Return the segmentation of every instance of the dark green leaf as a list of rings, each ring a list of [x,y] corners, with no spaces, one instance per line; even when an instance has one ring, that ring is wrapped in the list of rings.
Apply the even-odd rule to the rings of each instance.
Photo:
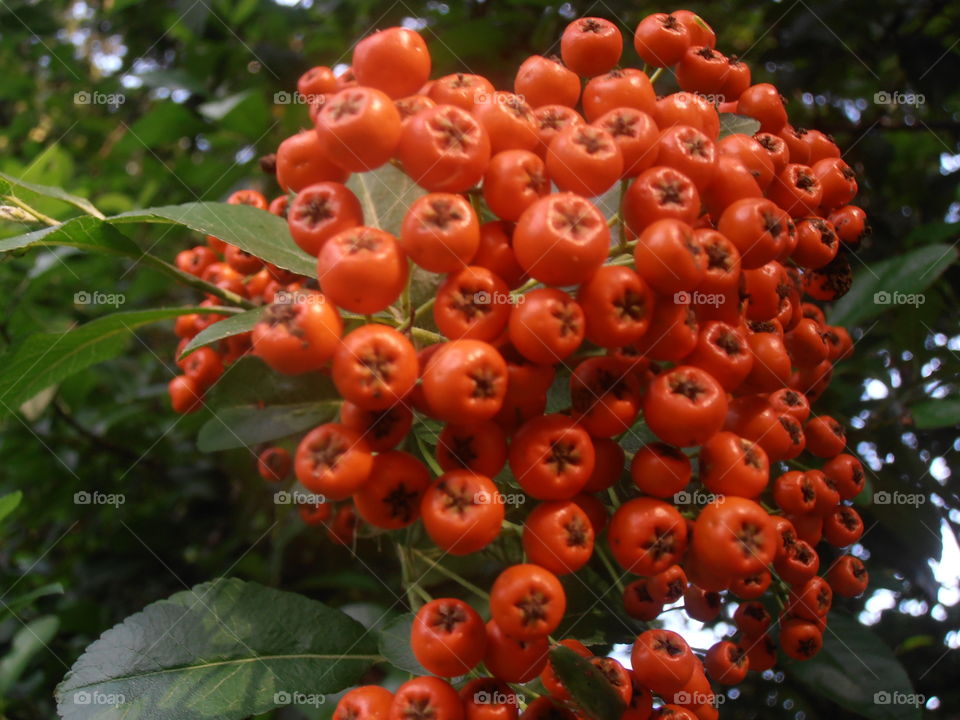
[[[16,682],[24,672],[32,658],[44,650],[51,641],[59,628],[60,622],[56,616],[42,616],[19,628],[13,637],[11,647],[0,662],[0,694],[6,696],[7,692]]]
[[[58,713],[66,720],[87,720],[118,717],[147,717],[157,720],[232,720],[259,714],[288,703],[297,692],[305,695],[334,693],[357,682],[369,665],[382,659],[376,654],[375,639],[358,623],[338,610],[301,596],[234,579],[220,579],[177,594],[150,605],[108,631],[86,649],[57,689]],[[122,699],[122,706],[105,702],[111,698]]]
[[[0,253],[35,247],[71,246],[87,251],[139,257],[140,251],[131,240],[109,225],[93,217],[84,216],[72,219],[58,226],[46,228],[9,238],[0,239]]]
[[[133,211],[108,218],[113,223],[142,222],[173,223],[188,227],[198,232],[215,236],[277,266],[305,276],[316,276],[316,260],[298,247],[291,238],[285,220],[268,212],[249,206],[210,202],[196,202],[181,205],[157,207]]]
[[[597,720],[607,720],[620,717],[624,710],[624,704],[613,688],[600,671],[586,659],[565,646],[557,646],[550,650],[550,662],[558,677],[568,690],[574,703],[588,716]]]
[[[265,308],[257,308],[252,310],[234,315],[209,326],[192,338],[185,347],[180,357],[184,358],[198,348],[210,345],[223,339],[251,331]]]
[[[850,617],[831,613],[822,651],[812,659],[802,662],[784,658],[782,665],[788,676],[814,694],[828,698],[847,710],[873,720],[911,720],[921,717],[920,707],[907,702],[914,693],[906,672],[891,650],[873,632]]]
[[[760,122],[752,117],[730,113],[720,113],[720,139],[735,134],[741,134],[752,136],[760,131]]]
[[[328,374],[313,372],[293,376],[276,373],[257,357],[245,356],[229,367],[207,396],[207,405],[215,408],[246,405],[289,404],[336,399],[339,395]]]
[[[914,405],[910,408],[915,426],[919,429],[930,429],[953,426],[960,424],[960,400],[939,399],[927,401]]]
[[[211,452],[250,446],[296,434],[328,421],[334,416],[339,406],[339,401],[331,400],[322,402],[285,405],[273,405],[262,407],[255,405],[239,406],[216,410],[213,417],[204,424],[200,431],[197,443],[202,452]]]
[[[925,302],[923,294],[957,258],[957,252],[952,246],[944,244],[934,244],[921,247],[906,254],[880,261],[868,267],[854,267],[855,280],[850,291],[836,302],[829,316],[829,322],[834,325],[849,326],[860,324],[884,312],[904,306],[912,308]]]
[[[4,599],[0,605],[0,620],[5,620],[8,616],[18,613],[23,609],[29,607],[36,600],[42,597],[53,595],[60,595],[64,593],[64,589],[61,583],[51,583],[39,587],[10,599]]]
[[[0,194],[10,194],[13,188],[22,188],[42,195],[60,200],[73,206],[92,216],[103,218],[102,214],[86,199],[67,192],[60,188],[26,182],[6,173],[0,172]]]
[[[22,500],[23,495],[22,491],[18,490],[0,497],[0,523],[2,523],[10,513],[17,508]]]
[[[379,651],[387,660],[390,664],[399,669],[417,675],[427,675],[427,671],[422,667],[413,654],[410,642],[410,634],[415,615],[411,613],[406,613],[396,618],[385,626],[380,634]]]
[[[0,376],[0,417],[16,410],[19,406],[42,390],[92,365],[117,356],[122,352],[137,329],[145,325],[192,313],[222,313],[226,309],[217,307],[206,308],[184,307],[114,313],[61,333],[38,334],[29,337],[13,351],[4,356]]]

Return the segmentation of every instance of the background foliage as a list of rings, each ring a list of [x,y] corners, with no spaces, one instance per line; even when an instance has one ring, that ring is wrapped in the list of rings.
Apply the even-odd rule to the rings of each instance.
[[[850,444],[869,465],[872,491],[921,492],[926,501],[917,508],[877,504],[863,509],[868,530],[858,551],[868,560],[873,591],[844,608],[871,626],[900,659],[932,717],[960,717],[958,552],[954,533],[960,523],[957,471],[960,347],[956,308],[959,271],[954,263],[932,286],[931,261],[945,256],[939,248],[921,264],[904,264],[908,251],[957,240],[960,109],[960,7],[931,0],[820,2],[695,2],[691,6],[718,29],[721,49],[747,59],[759,81],[773,78],[788,100],[793,123],[832,133],[861,177],[861,203],[869,213],[874,234],[861,251],[853,295],[834,312],[856,324],[856,358],[841,366],[819,408],[851,423]],[[550,51],[568,19],[584,13],[610,17],[630,28],[655,7],[633,3],[558,3],[518,0],[435,2],[197,0],[72,2],[0,1],[0,171],[27,181],[66,188],[110,215],[139,207],[225,198],[231,190],[254,183],[271,195],[277,191],[258,170],[257,158],[307,122],[306,107],[283,104],[298,75],[311,65],[349,61],[350,42],[374,27],[410,22],[427,36],[438,74],[461,69],[483,72],[504,88],[524,54]],[[0,603],[14,611],[0,621],[0,691],[3,713],[17,720],[53,717],[52,689],[86,646],[105,630],[151,602],[218,576],[235,576],[302,593],[336,606],[362,603],[400,583],[394,559],[365,539],[369,568],[307,528],[252,475],[251,453],[244,449],[209,455],[195,449],[202,416],[176,417],[167,408],[165,384],[174,373],[171,323],[145,326],[122,357],[72,377],[20,408],[0,406],[0,491],[25,493],[0,530]],[[143,263],[62,249],[6,255],[0,263],[0,346],[11,348],[36,331],[59,331],[117,308],[76,303],[77,293],[122,294],[124,309],[192,304],[196,295]],[[841,664],[815,676],[800,671],[754,679],[722,708],[725,717],[842,717],[830,678],[863,671]],[[129,226],[133,240],[168,260],[197,238],[174,226]],[[886,272],[904,289],[923,293],[923,305],[882,306],[873,296]],[[18,195],[55,219],[71,215],[69,205],[20,190]],[[77,505],[75,492],[123,493],[123,505]],[[884,103],[883,93],[921,94],[922,105]],[[0,237],[31,229],[3,222]],[[10,599],[32,593],[40,597],[16,608]]]

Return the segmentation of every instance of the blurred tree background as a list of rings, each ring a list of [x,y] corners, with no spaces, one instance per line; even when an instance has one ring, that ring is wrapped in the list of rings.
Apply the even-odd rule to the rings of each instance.
[[[854,262],[855,289],[833,315],[854,324],[855,358],[841,365],[817,409],[848,422],[850,446],[869,467],[869,492],[922,493],[918,507],[877,504],[861,507],[868,531],[855,551],[868,562],[872,586],[866,597],[838,604],[878,634],[902,662],[930,717],[960,718],[960,638],[958,438],[960,349],[957,307],[960,150],[960,4],[934,0],[760,1],[693,2],[690,6],[716,28],[721,50],[747,60],[757,81],[774,81],[788,99],[792,123],[832,133],[860,178],[861,202],[874,230]],[[64,187],[110,214],[144,206],[223,199],[235,188],[254,186],[273,196],[279,191],[259,169],[258,158],[308,121],[306,107],[286,104],[298,76],[311,65],[349,63],[351,43],[372,29],[402,23],[424,33],[439,74],[470,69],[511,88],[512,71],[527,53],[556,51],[559,34],[570,19],[588,13],[618,21],[626,33],[648,12],[672,9],[630,2],[560,3],[532,0],[368,1],[308,0],[0,1],[0,170],[28,181]],[[143,330],[122,358],[77,375],[0,421],[0,491],[23,490],[24,501],[5,522],[0,550],[0,712],[16,720],[54,717],[52,690],[85,646],[103,631],[150,602],[219,575],[233,575],[298,591],[337,605],[363,602],[381,587],[374,573],[399,586],[391,558],[374,558],[368,570],[272,501],[245,450],[206,456],[196,450],[195,437],[204,416],[175,417],[168,409],[165,384],[174,375],[172,326]],[[124,261],[59,248],[0,261],[0,346],[6,349],[37,330],[60,330],[116,308],[75,304],[76,292],[123,293],[125,308],[185,304],[195,297],[152,270]],[[837,718],[850,714],[835,704],[838,674],[856,682],[865,669],[820,664],[817,677],[767,673],[730,693],[722,717]],[[907,287],[923,294],[922,305],[879,305],[872,292],[883,273],[902,273]],[[135,239],[168,258],[197,241],[178,229],[137,227]],[[76,505],[73,494],[84,490],[124,494],[122,506]],[[67,216],[67,205],[30,195],[32,204],[54,218]],[[28,592],[39,596],[28,605],[7,608],[8,597]],[[902,709],[879,707],[874,717],[902,717]],[[26,231],[10,222],[0,224],[2,237]],[[672,78],[663,77],[657,91],[671,92]],[[48,642],[24,653],[39,634]],[[629,42],[624,63],[637,61]]]

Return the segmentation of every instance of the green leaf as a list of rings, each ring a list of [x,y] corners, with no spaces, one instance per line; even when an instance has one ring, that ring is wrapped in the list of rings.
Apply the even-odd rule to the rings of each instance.
[[[316,260],[297,246],[292,240],[285,220],[268,212],[250,206],[211,202],[195,202],[181,205],[156,207],[128,212],[109,218],[112,223],[146,222],[179,224],[201,233],[213,235],[277,266],[305,276],[316,277]]]
[[[848,327],[860,324],[884,312],[903,306],[912,308],[926,301],[923,294],[957,258],[957,251],[949,244],[932,244],[873,264],[867,267],[855,268],[855,280],[850,291],[835,303],[829,315],[830,324]]]
[[[192,338],[184,348],[180,356],[180,360],[187,356],[197,349],[214,343],[229,337],[251,331],[265,309],[261,307],[231,316],[207,327]]]
[[[339,395],[329,375],[319,372],[312,372],[299,375],[283,375],[272,370],[260,359],[254,356],[245,356],[229,367],[213,387],[207,397],[207,405],[216,409],[233,406],[252,405],[290,404],[337,399]]]
[[[624,712],[624,704],[613,688],[600,671],[586,659],[565,646],[555,646],[549,653],[550,662],[557,676],[568,690],[574,703],[588,716],[597,720],[607,720],[611,718],[619,718]]]
[[[29,337],[13,351],[3,356],[0,373],[0,418],[10,413],[41,391],[90,366],[120,355],[137,329],[145,325],[192,313],[221,313],[230,310],[217,307],[204,308],[186,307],[113,313],[64,332],[37,334]]]
[[[18,507],[22,499],[23,495],[22,491],[18,490],[0,497],[0,523],[2,523],[10,513]]]
[[[0,194],[11,194],[14,188],[22,188],[41,195],[59,200],[69,204],[94,217],[103,218],[103,214],[86,199],[67,192],[59,188],[27,182],[6,173],[0,171]]]
[[[7,691],[14,685],[23,673],[32,658],[43,650],[53,638],[59,627],[59,619],[54,616],[43,616],[30,622],[18,630],[13,637],[10,649],[0,662],[0,695],[6,695]]]
[[[914,694],[908,675],[889,647],[870,630],[849,616],[831,614],[822,650],[811,660],[801,662],[785,658],[781,664],[788,676],[812,693],[831,700],[847,710],[873,720],[913,720],[921,717],[920,707],[904,701]]]
[[[342,612],[302,596],[235,579],[219,579],[152,604],[106,632],[85,650],[56,690],[58,713],[66,720],[89,720],[122,717],[158,720],[239,720],[289,703],[291,696],[334,693],[356,683],[370,665],[383,659],[376,653],[375,637]],[[111,698],[123,700],[121,708],[104,701]]]
[[[411,613],[406,613],[399,616],[386,625],[380,633],[379,646],[379,651],[391,665],[401,670],[417,675],[427,675],[427,671],[418,662],[412,651],[410,641],[410,634],[415,615]]]
[[[915,425],[918,429],[932,429],[952,426],[960,424],[960,400],[939,399],[927,401],[913,405],[910,409]]]
[[[414,183],[410,177],[391,164],[387,164],[371,172],[353,174],[347,182],[347,186],[356,194],[363,209],[365,226],[378,228],[398,236],[407,209],[413,201],[427,192]]]
[[[65,246],[74,247],[87,251],[137,257],[141,254],[135,243],[111,226],[96,218],[84,216],[72,219],[58,226],[45,228],[28,233],[8,238],[0,239],[0,252],[6,252],[34,247],[46,247]]]
[[[36,600],[42,597],[53,595],[59,595],[64,593],[64,589],[61,583],[50,583],[37,588],[9,600],[0,601],[0,621],[5,620],[7,616],[12,615],[29,606]]]
[[[212,452],[249,446],[286,437],[313,428],[333,418],[339,408],[340,400],[260,407],[256,405],[231,407],[214,411],[214,416],[203,425],[199,433],[197,444],[202,452]]]
[[[720,139],[735,134],[741,134],[752,136],[760,131],[760,122],[752,117],[731,113],[720,113]]]

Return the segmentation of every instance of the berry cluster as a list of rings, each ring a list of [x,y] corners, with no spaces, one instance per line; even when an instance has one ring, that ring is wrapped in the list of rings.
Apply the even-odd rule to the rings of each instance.
[[[820,650],[833,595],[856,596],[868,585],[862,561],[842,553],[820,576],[819,542],[845,549],[858,541],[864,525],[850,502],[864,487],[863,468],[845,449],[844,427],[832,417],[812,415],[811,406],[829,384],[833,365],[853,351],[847,330],[827,324],[818,302],[836,299],[850,286],[848,254],[867,232],[853,173],[829,136],[789,125],[784,100],[770,83],[752,84],[749,65],[716,49],[715,32],[689,10],[649,15],[637,26],[633,41],[645,69],[619,67],[623,40],[616,26],[600,17],[575,20],[562,33],[560,59],[531,55],[518,69],[513,92],[498,90],[483,76],[460,73],[430,80],[431,58],[420,34],[392,27],[358,42],[350,70],[336,78],[328,67],[312,68],[297,83],[315,127],[284,140],[271,162],[283,194],[271,203],[254,190],[229,198],[286,217],[293,242],[317,259],[317,279],[296,276],[215,238],[176,257],[179,268],[267,307],[254,330],[188,354],[169,390],[175,411],[191,412],[230,362],[251,352],[279,373],[327,372],[342,399],[338,422],[323,423],[299,439],[295,452],[272,446],[259,455],[259,474],[275,483],[291,476],[325,501],[300,507],[305,523],[326,525],[333,539],[350,544],[360,522],[384,532],[420,524],[434,545],[453,556],[482,552],[509,526],[519,530],[524,562],[502,568],[479,611],[459,598],[432,599],[416,612],[410,645],[429,675],[406,682],[394,693],[370,685],[348,692],[334,718],[517,718],[517,686],[539,677],[546,692],[524,708],[522,718],[575,718],[578,710],[547,658],[567,608],[562,576],[577,572],[608,549],[626,579],[622,601],[628,616],[648,622],[682,598],[687,615],[705,623],[718,617],[725,601],[736,602],[737,636],[696,652],[676,632],[649,628],[634,639],[631,670],[569,638],[558,641],[595,664],[625,704],[624,718],[716,718],[711,682],[731,685],[774,665],[777,645],[791,658],[808,659]],[[391,162],[424,190],[410,203],[397,236],[373,225],[346,180]],[[434,296],[418,309],[408,306],[412,270],[440,275]],[[196,314],[176,322],[183,343],[220,318]],[[434,458],[417,455],[416,428],[439,428]],[[652,82],[671,66],[681,90],[658,98]],[[619,210],[609,219],[594,200],[620,184]],[[510,524],[504,494],[513,490],[536,503],[510,512],[523,526]],[[623,446],[642,420],[652,439],[628,455]],[[565,402],[548,412],[548,391],[569,376]],[[473,677],[458,692],[445,678]],[[749,132],[720,132],[730,119]]]

